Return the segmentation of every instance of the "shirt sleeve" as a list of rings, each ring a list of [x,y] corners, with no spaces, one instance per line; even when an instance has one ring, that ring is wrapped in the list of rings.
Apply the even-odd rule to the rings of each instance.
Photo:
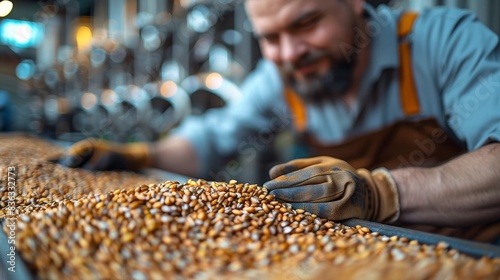
[[[430,31],[427,35],[429,51],[434,56],[432,69],[435,73],[436,81],[441,89],[446,122],[457,138],[465,144],[469,150],[474,150],[490,142],[500,142],[500,48],[498,36],[479,21],[475,15],[465,10],[451,9],[443,9],[431,14],[425,15],[434,18],[428,21]]]
[[[180,127],[173,131],[174,135],[187,139],[194,147],[200,164],[199,175],[205,177],[221,168],[221,159],[236,155],[244,156],[246,160],[252,161],[264,147],[271,142],[276,133],[290,126],[291,119],[283,100],[281,80],[276,68],[271,62],[263,60],[259,62],[256,68],[245,80],[242,85],[242,97],[223,108],[210,110],[200,116],[190,116],[183,121]]]

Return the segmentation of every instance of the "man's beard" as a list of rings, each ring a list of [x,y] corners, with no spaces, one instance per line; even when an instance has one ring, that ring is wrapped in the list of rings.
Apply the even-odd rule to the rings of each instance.
[[[349,62],[345,59],[334,59],[330,54],[323,51],[315,51],[307,54],[296,64],[287,63],[282,68],[282,73],[285,83],[293,88],[298,95],[306,102],[318,104],[322,102],[336,100],[344,96],[351,85],[353,74],[353,70],[356,64],[356,56],[352,55]],[[325,57],[330,59],[331,65],[326,73],[314,73],[305,77],[301,82],[294,78],[293,74],[298,68],[310,65]]]

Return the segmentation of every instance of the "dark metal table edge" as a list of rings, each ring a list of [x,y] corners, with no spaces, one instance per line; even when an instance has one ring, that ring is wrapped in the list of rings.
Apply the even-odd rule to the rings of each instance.
[[[390,236],[406,237],[411,240],[416,240],[421,244],[435,245],[440,242],[444,242],[448,244],[450,249],[455,249],[461,253],[468,255],[475,258],[480,258],[484,256],[492,258],[500,258],[500,246],[496,246],[492,244],[477,242],[436,234],[430,233],[383,224],[359,219],[350,219],[342,222],[341,223],[348,226],[354,227],[358,225],[369,228],[373,232],[377,232],[383,235]]]

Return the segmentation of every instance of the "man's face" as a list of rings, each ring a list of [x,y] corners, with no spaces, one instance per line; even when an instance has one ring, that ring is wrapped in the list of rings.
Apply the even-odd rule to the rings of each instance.
[[[354,36],[354,28],[359,24],[363,10],[363,0],[356,0],[246,0],[247,11],[252,21],[255,34],[260,44],[261,50],[264,56],[275,63],[282,73],[284,80],[308,101],[321,101],[341,96],[349,88],[356,58],[348,47],[353,46]]]

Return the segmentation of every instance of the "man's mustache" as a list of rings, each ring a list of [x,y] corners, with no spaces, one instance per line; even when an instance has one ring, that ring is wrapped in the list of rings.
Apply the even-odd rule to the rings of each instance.
[[[350,62],[343,59],[336,59],[328,52],[320,50],[309,52],[296,61],[292,62],[285,62],[279,67],[279,71],[285,84],[295,90],[305,100],[312,103],[322,102],[326,100],[332,100],[340,98],[344,95],[351,84],[353,72],[356,61],[354,56]],[[330,69],[323,73],[312,73],[298,81],[294,74],[299,69],[314,64],[320,60],[325,58],[329,60],[330,64]]]
[[[303,67],[305,67],[315,63],[319,60],[325,57],[327,57],[330,55],[325,51],[314,51],[306,54],[295,62],[285,62],[283,65],[283,70],[286,74],[290,74]]]

